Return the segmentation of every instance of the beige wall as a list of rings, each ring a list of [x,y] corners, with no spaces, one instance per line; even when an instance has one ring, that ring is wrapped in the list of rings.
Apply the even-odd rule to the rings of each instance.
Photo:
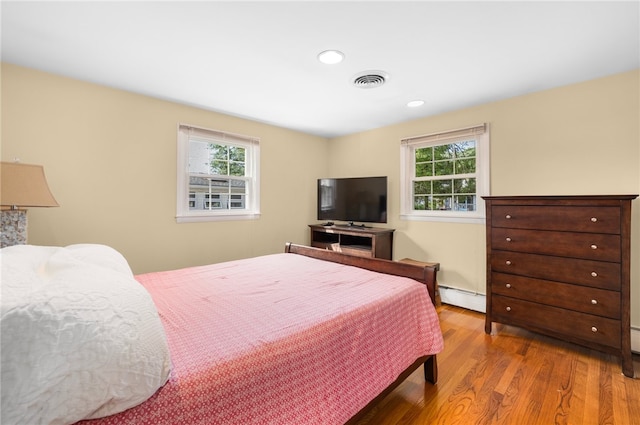
[[[389,179],[389,227],[395,228],[394,259],[408,257],[441,262],[440,281],[445,285],[479,293],[485,292],[485,237],[483,225],[404,221],[399,220],[399,142],[401,138],[486,122],[491,125],[492,195],[545,194],[609,194],[640,193],[640,70],[470,108],[335,139],[329,141],[285,129],[9,65],[2,64],[2,161],[18,157],[24,162],[43,164],[52,190],[61,208],[29,210],[29,243],[55,245],[89,242],[110,244],[125,254],[136,273],[222,261],[281,251],[285,241],[308,243],[308,224],[315,221],[316,178],[330,176],[388,175]],[[180,122],[261,137],[262,217],[257,221],[175,224],[176,125]],[[640,201],[633,202],[632,243],[632,324],[640,328]]]
[[[327,174],[327,143],[324,139],[268,125],[61,77],[7,64],[2,64],[2,161],[20,158],[22,162],[43,164],[50,187],[61,207],[29,210],[29,244],[64,245],[76,243],[102,243],[113,246],[125,255],[136,273],[216,262],[282,251],[286,241],[308,243],[308,223],[315,221],[315,179]],[[176,224],[176,143],[178,122],[259,137],[261,140],[261,218],[257,220]]]
[[[389,198],[389,227],[395,228],[394,259],[407,257],[441,262],[439,281],[444,285],[479,293],[485,293],[485,237],[483,225],[407,221],[399,220],[399,143],[401,138],[488,122],[491,127],[491,194],[496,195],[640,194],[640,70],[470,108],[331,140],[329,173],[336,176],[359,175],[388,175],[391,192]],[[633,201],[632,237],[632,325],[640,325],[640,200]]]

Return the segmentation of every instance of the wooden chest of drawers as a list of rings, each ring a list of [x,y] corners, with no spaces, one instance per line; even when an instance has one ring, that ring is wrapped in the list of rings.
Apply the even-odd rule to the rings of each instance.
[[[487,306],[485,331],[491,334],[493,321],[517,326],[599,350],[615,354],[621,357],[623,374],[630,377],[634,375],[630,341],[630,237],[631,203],[638,195],[604,195],[600,196],[544,196],[486,197],[487,275]]]

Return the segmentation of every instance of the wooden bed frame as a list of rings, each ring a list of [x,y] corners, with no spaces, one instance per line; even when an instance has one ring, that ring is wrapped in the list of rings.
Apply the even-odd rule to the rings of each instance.
[[[339,252],[288,243],[286,243],[285,252],[297,254],[328,261],[362,268],[383,273],[411,278],[425,285],[435,307],[435,292],[436,268],[427,266],[424,267],[412,264],[380,259],[361,257],[345,254]],[[411,374],[423,364],[425,380],[433,384],[437,383],[437,364],[436,355],[420,357],[410,366],[388,387],[348,421],[347,425],[352,425],[360,421],[372,407],[378,403],[404,381]]]

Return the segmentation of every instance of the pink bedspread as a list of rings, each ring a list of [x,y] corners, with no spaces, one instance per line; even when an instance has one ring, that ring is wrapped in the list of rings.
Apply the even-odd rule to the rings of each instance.
[[[143,404],[116,415],[83,423],[89,425],[126,424],[186,424],[297,424],[343,424],[396,379],[398,375],[420,356],[439,352],[444,346],[437,316],[424,286],[410,279],[390,276],[293,254],[276,254],[257,258],[171,271],[140,275],[136,278],[149,290],[157,307],[167,334],[173,365],[170,381]]]

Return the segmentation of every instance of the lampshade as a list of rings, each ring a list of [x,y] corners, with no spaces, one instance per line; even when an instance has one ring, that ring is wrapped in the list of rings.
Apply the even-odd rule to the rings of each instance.
[[[39,165],[35,165],[9,162],[1,162],[0,170],[1,174],[0,183],[1,187],[0,196],[0,203],[2,207],[20,208],[21,207],[54,207],[59,206],[52,194],[48,186],[45,176],[43,167]]]

